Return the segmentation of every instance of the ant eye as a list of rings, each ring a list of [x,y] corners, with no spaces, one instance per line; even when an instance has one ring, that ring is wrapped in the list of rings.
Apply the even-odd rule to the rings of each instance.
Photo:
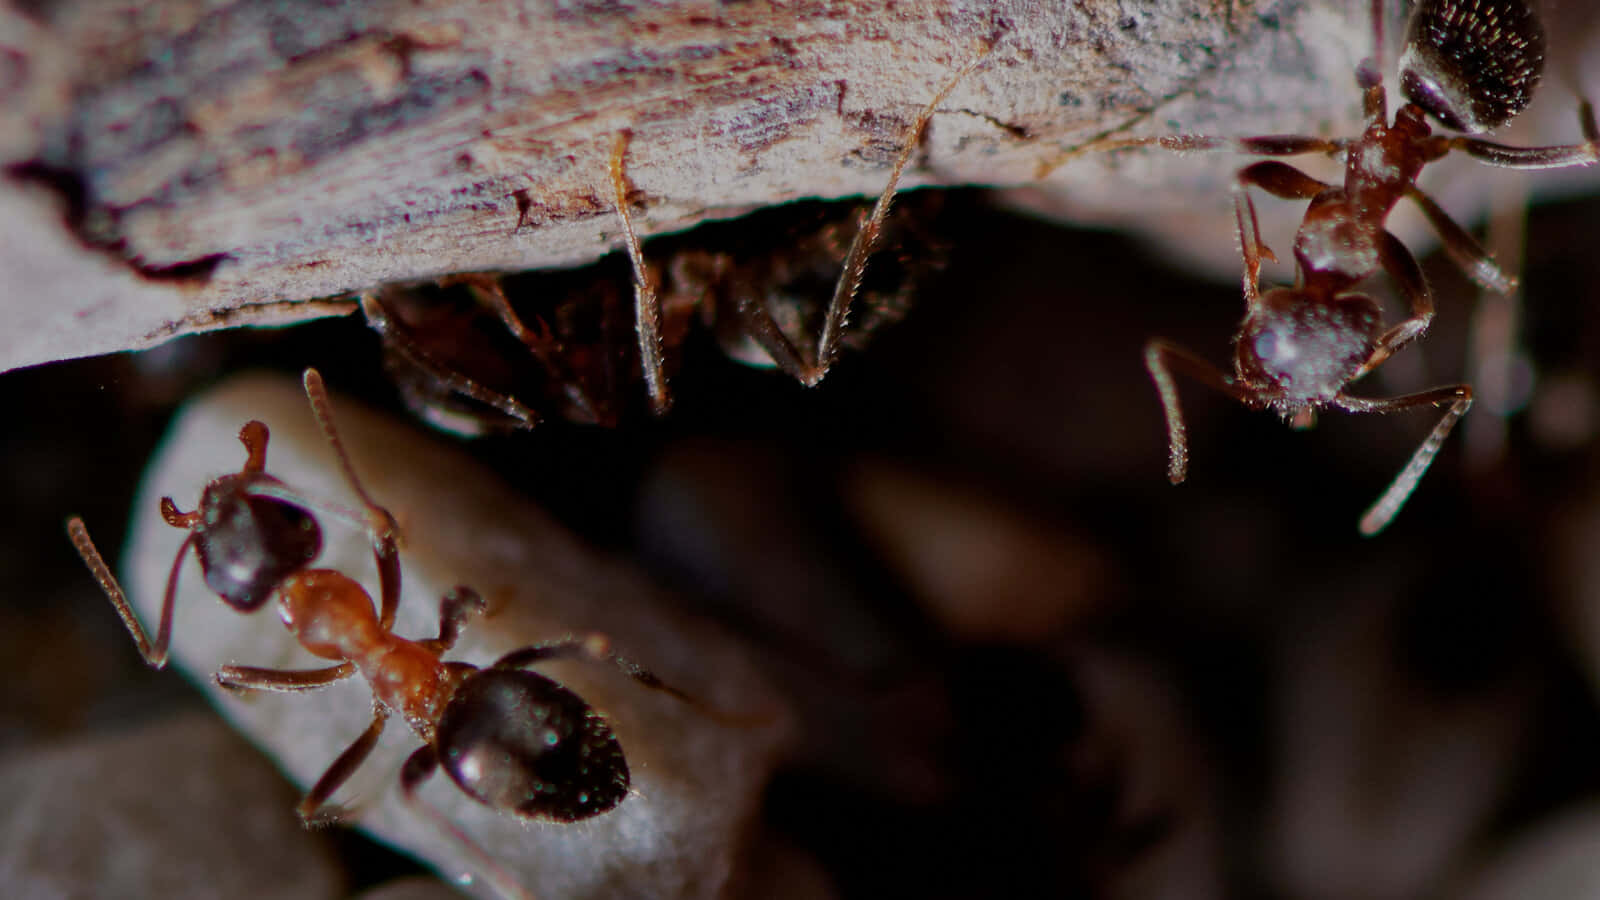
[[[1438,0],[1422,5],[1414,15],[1400,61],[1402,91],[1406,98],[1426,110],[1447,127],[1469,133],[1487,132],[1506,124],[1528,105],[1541,78],[1545,40],[1541,26],[1524,0]]]

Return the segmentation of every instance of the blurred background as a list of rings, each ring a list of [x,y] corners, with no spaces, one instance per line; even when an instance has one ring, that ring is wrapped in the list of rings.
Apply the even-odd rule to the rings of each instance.
[[[768,824],[812,859],[837,896],[1331,897],[1583,897],[1600,893],[1600,732],[1595,679],[1600,673],[1600,384],[1600,200],[1574,200],[1535,207],[1529,221],[1522,310],[1527,398],[1504,422],[1504,442],[1466,436],[1499,418],[1480,402],[1387,533],[1363,540],[1355,523],[1437,421],[1434,411],[1359,417],[1331,413],[1302,433],[1190,383],[1180,384],[1192,444],[1189,482],[1168,485],[1162,413],[1141,361],[1141,344],[1159,334],[1225,366],[1241,306],[1237,283],[1200,280],[1157,247],[1125,236],[1048,225],[994,208],[982,193],[951,192],[939,221],[949,267],[867,351],[848,353],[818,390],[728,361],[708,338],[692,341],[676,378],[674,414],[609,430],[554,424],[466,445],[485,463],[592,542],[648,568],[691,608],[733,627],[802,711],[800,752],[769,788]],[[183,339],[149,351],[0,374],[5,531],[0,547],[0,779],[66,753],[108,753],[119,776],[159,782],[187,762],[180,749],[132,762],[125,735],[195,712],[203,702],[178,674],[149,672],[64,536],[64,517],[81,514],[112,558],[126,535],[137,480],[175,407],[202,388],[244,368],[320,369],[333,389],[406,415],[382,370],[377,336],[357,317],[274,331],[237,331]],[[1432,332],[1353,390],[1378,397],[1466,380],[1477,291],[1436,254],[1424,260],[1440,308]],[[317,833],[283,865],[329,868],[331,895],[373,889],[417,869],[347,830]],[[292,822],[293,787],[259,801],[264,814]],[[92,811],[106,789],[90,781],[60,803]],[[262,764],[242,742],[217,753],[216,766]],[[31,872],[21,833],[9,825],[9,868]],[[206,865],[192,845],[173,843],[166,866]]]

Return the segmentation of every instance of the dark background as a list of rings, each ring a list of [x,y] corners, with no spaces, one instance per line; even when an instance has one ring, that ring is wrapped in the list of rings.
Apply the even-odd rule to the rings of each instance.
[[[1577,626],[1599,600],[1594,424],[1600,314],[1600,202],[1569,200],[1533,210],[1524,283],[1525,346],[1541,375],[1534,413],[1511,418],[1504,453],[1469,467],[1460,429],[1389,531],[1363,540],[1355,523],[1436,420],[1431,412],[1360,418],[1331,413],[1302,433],[1188,383],[1180,388],[1191,429],[1190,482],[1167,485],[1162,414],[1140,361],[1143,341],[1165,335],[1222,364],[1241,308],[1237,286],[1197,280],[1132,238],[1051,226],[993,209],[982,194],[954,193],[940,222],[952,246],[948,271],[866,352],[849,354],[818,390],[728,362],[706,341],[692,344],[677,379],[674,415],[609,431],[558,425],[470,445],[484,461],[594,542],[645,563],[699,609],[739,628],[821,734],[770,788],[769,823],[817,857],[845,896],[1207,896],[1339,896],[1341,884],[1368,885],[1368,897],[1436,892],[1536,824],[1595,802],[1600,731],[1593,690],[1600,640]],[[152,351],[51,365],[0,376],[5,513],[0,548],[0,750],[13,757],[117,731],[203,702],[176,674],[148,672],[63,534],[65,516],[80,513],[111,557],[122,544],[140,471],[178,403],[241,369],[319,367],[333,389],[402,411],[380,368],[377,338],[355,317],[276,331],[239,331],[182,339]],[[930,496],[948,487],[1045,532],[1090,576],[1087,595],[1040,581],[1031,587],[1052,626],[1034,635],[978,635],[942,625],[854,505],[861,463],[914,475]],[[1476,293],[1440,259],[1427,259],[1440,310],[1432,333],[1354,391],[1382,396],[1463,380]],[[409,865],[349,836],[330,835],[359,888]],[[733,534],[767,536],[793,553],[733,560],[703,548],[733,546]],[[788,571],[836,588],[804,600],[756,596]],[[666,526],[690,514],[703,517],[696,543]]]

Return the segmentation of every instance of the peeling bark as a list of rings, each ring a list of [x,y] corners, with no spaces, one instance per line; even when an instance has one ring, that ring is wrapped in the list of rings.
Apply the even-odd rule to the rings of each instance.
[[[627,162],[638,228],[651,235],[797,198],[877,194],[914,114],[947,77],[993,42],[992,55],[941,106],[905,186],[974,184],[1027,189],[1013,198],[1063,218],[1158,222],[1179,209],[1222,209],[1231,155],[1186,160],[1073,153],[1110,133],[1349,131],[1360,110],[1349,73],[1370,46],[1364,18],[1340,0],[1191,0],[947,3],[467,2],[256,3],[185,0],[119,5],[78,0],[0,15],[0,247],[11,327],[0,345],[0,369],[151,344],[177,334],[235,325],[279,323],[351,310],[342,295],[378,284],[476,270],[514,270],[583,264],[617,247],[619,228],[607,197],[606,152],[618,131],[633,134]],[[1575,139],[1570,104],[1544,137]]]

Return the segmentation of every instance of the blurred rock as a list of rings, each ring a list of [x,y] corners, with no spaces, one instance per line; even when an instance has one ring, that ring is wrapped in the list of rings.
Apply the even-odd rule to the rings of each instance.
[[[632,769],[632,795],[610,813],[572,824],[531,822],[484,808],[438,774],[420,794],[473,836],[489,854],[538,896],[568,898],[644,895],[665,898],[716,897],[739,875],[749,843],[760,838],[760,795],[787,742],[785,708],[725,634],[672,612],[673,601],[620,562],[598,556],[456,451],[336,398],[333,412],[365,487],[402,523],[404,589],[395,633],[416,638],[437,634],[439,597],[454,584],[474,585],[490,603],[490,615],[470,623],[450,658],[485,664],[514,648],[571,635],[604,632],[621,653],[716,709],[761,721],[744,727],[719,723],[692,706],[641,686],[608,666],[571,662],[542,665],[540,671],[569,686],[609,717]],[[247,419],[261,419],[272,429],[266,469],[311,497],[356,506],[296,384],[256,376],[234,380],[185,407],[146,476],[125,568],[129,592],[150,625],[182,533],[160,522],[156,501],[165,495],[190,508],[208,477],[237,468],[244,458],[236,433]],[[177,663],[204,682],[218,708],[273,755],[302,786],[317,778],[371,720],[369,692],[359,679],[299,695],[226,696],[206,677],[225,662],[290,669],[317,666],[272,616],[240,617],[211,596],[190,562],[180,584],[173,644]],[[407,810],[395,788],[397,768],[418,742],[395,720],[370,758],[335,800],[359,803],[358,825],[438,868],[448,879],[465,874],[463,863],[434,829]],[[326,546],[318,565],[343,571],[375,591],[376,575],[366,535],[323,516]]]
[[[1471,692],[1441,693],[1407,671],[1398,651],[1397,598],[1377,588],[1364,593],[1345,583],[1341,601],[1326,621],[1303,620],[1299,639],[1280,648],[1274,797],[1269,803],[1263,835],[1269,877],[1280,895],[1302,898],[1406,898],[1422,896],[1443,877],[1509,794],[1519,755],[1525,751],[1534,712],[1528,680],[1517,673]],[[1466,640],[1461,633],[1440,640]]]
[[[1467,879],[1464,889],[1449,894],[1459,900],[1584,900],[1600,896],[1600,808],[1591,803],[1587,806],[1538,825],[1510,841],[1497,853],[1490,856],[1475,875]]]
[[[311,900],[340,897],[343,877],[322,839],[304,828],[292,811],[294,793],[261,755],[210,714],[184,714],[124,733],[85,737],[66,744],[35,746],[0,763],[0,876],[6,896],[34,898],[160,898],[164,900],[235,897]]]
[[[1105,561],[1085,538],[1055,524],[1030,517],[1025,512],[950,478],[936,478],[882,460],[862,462],[852,469],[845,488],[850,506],[879,555],[899,575],[928,612],[953,637],[961,641],[1033,643],[1063,629],[1098,606],[1110,580]]]
[[[703,602],[763,642],[758,662],[794,704],[799,721],[794,756],[796,767],[826,770],[856,792],[926,805],[944,797],[950,788],[937,748],[952,727],[942,674],[930,670],[890,609],[899,597],[858,572],[857,541],[840,512],[833,472],[825,465],[815,471],[783,449],[763,444],[702,439],[681,443],[663,454],[641,489],[639,532],[650,563],[692,587]]]

